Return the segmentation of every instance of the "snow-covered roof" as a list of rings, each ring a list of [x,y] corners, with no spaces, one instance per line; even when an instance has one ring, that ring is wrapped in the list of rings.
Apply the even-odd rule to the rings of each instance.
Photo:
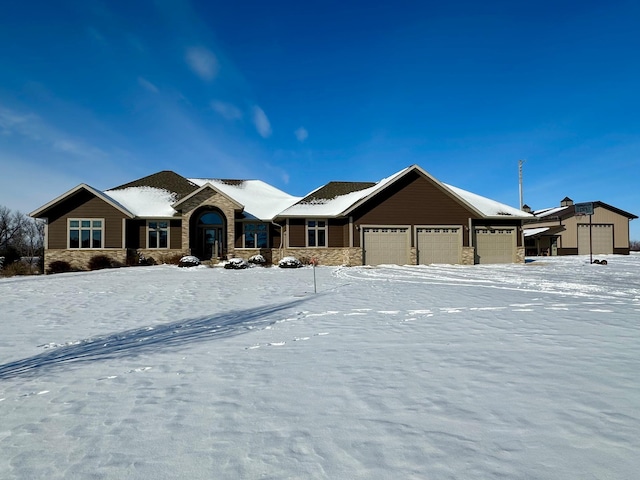
[[[538,228],[527,228],[523,229],[524,236],[527,237],[533,236],[547,231],[551,228],[547,227],[540,227]]]
[[[244,207],[244,213],[246,217],[264,220],[270,220],[276,217],[280,212],[299,200],[301,198],[292,196],[260,180],[231,180],[191,178],[188,180],[201,187],[207,184],[211,185]]]
[[[334,217],[343,214],[368,198],[374,195],[410,171],[415,169],[452,193],[454,197],[458,198],[483,215],[489,217],[498,217],[505,216],[527,218],[534,216],[515,208],[450,185],[444,184],[429,175],[418,166],[411,166],[381,180],[372,186],[329,198],[323,198],[316,195],[319,191],[325,189],[325,186],[316,189],[297,203],[282,212],[281,216],[316,217]]]
[[[564,206],[560,206],[562,207],[553,207],[534,211],[533,214],[537,217],[545,217],[558,214],[564,210],[566,210],[570,207]]]
[[[170,206],[177,200],[177,194],[164,189],[147,186],[140,186],[121,189],[105,191],[104,193],[138,217],[172,217],[177,212]]]
[[[312,217],[334,217],[342,214],[357,203],[373,195],[391,183],[407,171],[412,167],[408,167],[388,177],[384,178],[370,187],[350,192],[343,195],[339,195],[332,198],[318,198],[315,194],[326,186],[323,186],[313,191],[297,203],[280,213],[283,216]]]
[[[528,218],[533,217],[533,215],[513,207],[496,201],[447,184],[442,184],[455,194],[484,215],[488,217],[497,217],[504,216]]]

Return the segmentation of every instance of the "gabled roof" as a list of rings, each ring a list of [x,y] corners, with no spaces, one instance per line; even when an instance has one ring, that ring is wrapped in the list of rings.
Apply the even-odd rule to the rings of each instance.
[[[244,214],[246,218],[264,220],[272,220],[284,209],[299,200],[299,197],[292,196],[260,180],[245,180],[211,179],[193,178],[188,180],[202,188],[207,185],[230,199],[241,208],[244,208]],[[177,207],[181,202],[173,206]]]
[[[30,216],[36,218],[44,217],[46,212],[78,192],[84,190],[103,200],[108,204],[120,211],[126,216],[133,219],[136,215],[116,200],[102,192],[88,185],[83,183],[62,194],[46,204],[30,213]]]
[[[575,204],[563,207],[555,207],[537,210],[532,213],[539,218],[566,218],[575,215]],[[638,216],[612,206],[606,203],[599,201],[592,202],[594,207],[599,207],[604,208],[625,217],[632,219],[637,219]]]
[[[176,194],[176,199],[180,199],[196,190],[198,186],[173,171],[165,170],[147,176],[119,186],[109,189],[109,191],[121,190],[136,187],[153,187],[161,190],[165,190]]]
[[[462,204],[478,217],[496,217],[503,218],[507,216],[518,218],[528,218],[533,216],[509,206],[492,200],[440,182],[417,165],[412,165],[374,184],[361,182],[331,182],[312,192],[301,200],[282,212],[280,216],[287,217],[328,217],[345,216],[411,172],[415,172],[429,179],[447,195]]]

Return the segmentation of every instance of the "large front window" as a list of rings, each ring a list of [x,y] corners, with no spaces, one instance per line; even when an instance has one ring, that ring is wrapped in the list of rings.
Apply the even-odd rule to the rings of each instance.
[[[326,238],[327,222],[324,220],[307,220],[307,247],[326,247],[327,245]]]
[[[148,221],[148,249],[164,249],[169,247],[169,221]]]
[[[244,233],[244,241],[243,248],[268,248],[267,231],[267,225],[265,224],[243,223]]]
[[[103,219],[68,219],[68,236],[69,248],[86,249],[103,249],[104,223]]]

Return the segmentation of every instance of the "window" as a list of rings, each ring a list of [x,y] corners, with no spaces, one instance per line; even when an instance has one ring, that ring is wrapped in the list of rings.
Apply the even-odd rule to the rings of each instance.
[[[169,245],[169,221],[148,221],[148,249],[166,249]]]
[[[327,245],[326,239],[327,223],[325,220],[307,220],[307,247],[326,247]]]
[[[267,235],[267,224],[263,224],[243,223],[244,233],[244,241],[243,248],[268,248]]]
[[[103,248],[103,229],[104,221],[101,219],[69,219],[68,222],[68,238],[69,248],[84,249],[98,249]]]

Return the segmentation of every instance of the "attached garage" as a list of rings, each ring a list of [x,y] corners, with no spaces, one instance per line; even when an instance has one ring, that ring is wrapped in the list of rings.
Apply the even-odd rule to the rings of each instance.
[[[409,227],[363,227],[363,263],[366,265],[371,265],[390,264],[403,265],[410,263],[410,231]]]
[[[589,224],[578,224],[578,255],[601,254],[612,254],[614,250],[613,233],[613,225],[601,224],[594,224],[590,226]]]
[[[484,264],[512,263],[516,262],[517,254],[517,241],[515,228],[496,228],[482,227],[480,228],[475,228],[475,242],[477,263]]]
[[[462,260],[462,226],[442,227],[438,226],[430,227],[416,227],[416,238],[417,256],[418,264],[426,265],[431,264],[460,264]]]

